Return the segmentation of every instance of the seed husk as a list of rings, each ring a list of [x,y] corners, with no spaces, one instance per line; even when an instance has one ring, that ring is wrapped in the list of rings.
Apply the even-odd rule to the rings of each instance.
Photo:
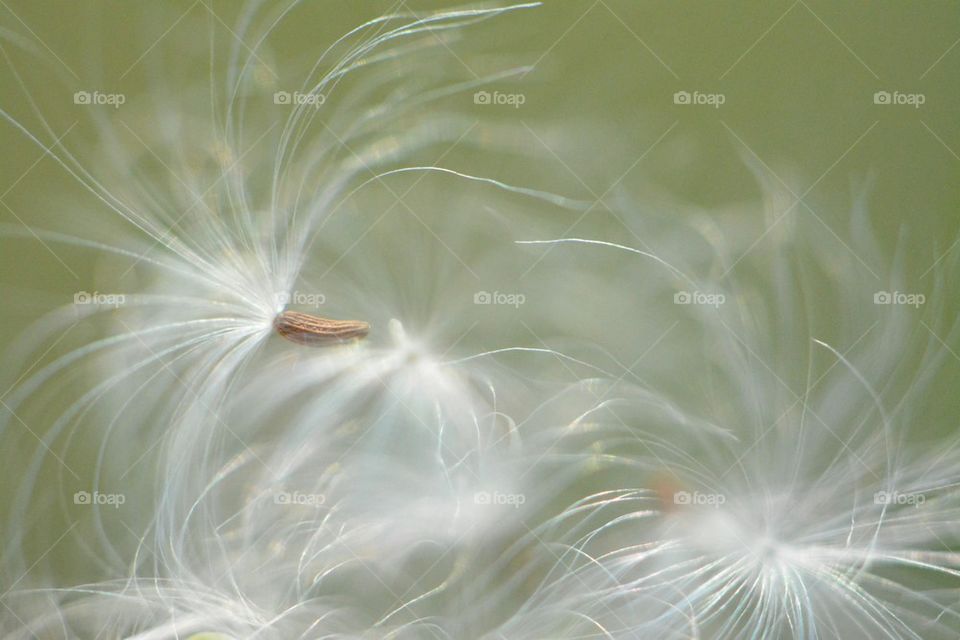
[[[351,320],[339,320],[329,319],[297,311],[286,310],[275,317],[274,327],[281,336],[295,343],[308,346],[316,347],[333,345],[364,337],[368,334],[370,326],[367,322]]]

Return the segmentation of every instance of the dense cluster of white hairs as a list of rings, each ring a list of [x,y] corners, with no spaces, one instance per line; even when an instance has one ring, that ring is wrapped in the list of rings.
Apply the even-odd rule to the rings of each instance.
[[[756,167],[765,201],[723,215],[655,213],[625,186],[606,203],[633,233],[575,238],[569,232],[592,206],[555,187],[535,188],[470,171],[471,159],[519,155],[510,123],[471,114],[473,92],[525,72],[509,65],[476,79],[437,56],[470,57],[470,34],[536,5],[470,7],[423,14],[402,10],[367,22],[319,48],[293,78],[270,78],[264,67],[274,30],[297,19],[298,6],[252,3],[233,28],[244,45],[182,51],[187,66],[210,57],[209,86],[161,86],[146,106],[124,105],[124,125],[92,110],[98,140],[71,147],[61,142],[10,56],[4,59],[23,90],[23,114],[0,102],[4,134],[32,140],[89,197],[60,205],[71,214],[63,229],[4,227],[2,240],[97,256],[101,267],[92,304],[70,301],[37,320],[5,354],[0,436],[9,499],[3,509],[0,628],[3,639],[276,639],[808,638],[933,639],[960,635],[960,458],[949,418],[930,409],[934,383],[960,334],[947,305],[957,261],[938,263],[925,307],[871,304],[877,289],[902,290],[900,259],[887,257],[871,231],[864,188],[854,194],[848,217],[853,252],[840,251],[800,223],[780,225],[754,248],[755,232],[774,222],[790,194]],[[292,344],[274,332],[274,318],[286,309],[371,323],[367,339],[319,348]],[[856,263],[889,264],[879,282]],[[0,31],[5,49],[29,46]]]

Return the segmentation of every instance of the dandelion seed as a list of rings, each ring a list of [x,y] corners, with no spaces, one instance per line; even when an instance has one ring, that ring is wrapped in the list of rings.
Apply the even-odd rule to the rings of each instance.
[[[305,313],[287,310],[278,315],[274,322],[274,327],[279,334],[292,342],[303,345],[315,347],[341,343],[356,339],[364,338],[369,332],[369,324],[365,322],[349,320],[345,321],[328,319]]]

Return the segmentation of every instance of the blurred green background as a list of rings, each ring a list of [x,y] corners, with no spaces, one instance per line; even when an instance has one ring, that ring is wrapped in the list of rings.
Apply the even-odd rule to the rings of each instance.
[[[838,238],[849,240],[845,223],[853,190],[868,184],[871,215],[890,254],[902,229],[909,228],[908,252],[918,276],[950,248],[960,229],[960,82],[960,2],[644,2],[600,0],[552,2],[493,21],[468,37],[484,38],[499,57],[491,67],[535,65],[519,82],[526,99],[517,115],[533,128],[518,144],[538,148],[537,121],[569,121],[573,137],[600,131],[591,155],[580,152],[590,141],[575,140],[573,155],[541,149],[543,162],[529,168],[533,180],[516,175],[516,183],[536,183],[536,171],[562,175],[574,197],[600,193],[626,171],[625,183],[642,178],[667,189],[695,206],[720,208],[756,198],[760,192],[741,158],[747,156],[770,168],[803,198]],[[80,144],[94,132],[65,97],[64,89],[118,91],[134,96],[148,91],[175,52],[164,47],[194,23],[211,24],[230,42],[241,2],[8,1],[2,8],[3,45],[57,136],[71,127],[64,143]],[[38,217],[39,197],[76,188],[68,176],[10,125],[2,127],[3,223],[28,225]],[[280,40],[270,42],[271,60],[303,59],[362,21],[399,8],[423,12],[455,3],[319,1],[305,3]],[[30,263],[31,289],[60,286],[72,274],[40,247],[4,242],[1,268],[13,275]],[[0,77],[4,108],[33,126],[25,97],[7,68]],[[4,305],[4,336],[35,316],[29,304]],[[674,93],[723,94],[721,107],[674,104]],[[875,92],[923,96],[921,106],[874,104]],[[437,65],[466,65],[453,51]],[[3,285],[16,291],[20,279],[7,277]],[[811,216],[801,205],[790,216]],[[878,273],[889,265],[866,265]],[[470,73],[485,73],[474,61]],[[195,67],[198,79],[208,70]]]
[[[541,149],[543,160],[513,181],[536,187],[538,171],[562,176],[574,197],[603,192],[628,169],[624,183],[646,179],[696,206],[720,208],[757,198],[759,190],[741,158],[748,156],[770,167],[842,239],[849,241],[846,220],[853,190],[868,184],[871,215],[890,254],[903,227],[909,228],[908,253],[918,276],[950,248],[960,229],[960,44],[960,2],[741,2],[553,1],[491,22],[466,37],[487,40],[492,65],[439,56],[436,65],[468,65],[467,76],[512,66],[535,65],[518,83],[526,98],[517,114],[533,131],[518,127],[519,143],[538,150],[537,121],[569,121],[572,137],[599,133],[591,154],[581,153],[590,141],[576,140],[571,154]],[[177,31],[212,25],[230,44],[242,2],[19,1],[9,0],[0,9],[5,48],[58,136],[75,124],[64,141],[77,146],[94,133],[63,90],[121,91],[133,97],[148,91],[168,62],[175,64]],[[390,10],[426,11],[458,3],[319,0],[305,3],[267,50],[282,69],[285,57],[300,61],[354,26]],[[40,196],[74,189],[71,179],[10,125],[1,128],[2,222],[21,226],[37,220]],[[6,241],[1,254],[3,273],[17,274],[28,261],[32,279],[26,289],[57,288],[72,274],[40,247]],[[6,68],[0,77],[3,107],[38,131],[13,76]],[[29,304],[4,305],[4,337],[35,315]],[[721,107],[674,104],[675,92],[723,95]],[[922,106],[874,104],[877,91],[923,95]],[[4,286],[15,291],[22,281],[7,276]],[[811,216],[801,205],[790,216]],[[890,265],[867,265],[878,274]],[[209,70],[195,67],[197,79]]]

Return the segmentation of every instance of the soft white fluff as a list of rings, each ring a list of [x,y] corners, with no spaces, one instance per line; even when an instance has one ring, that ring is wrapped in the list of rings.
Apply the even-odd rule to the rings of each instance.
[[[255,56],[235,46],[223,68],[213,65],[214,127],[201,115],[206,93],[185,87],[140,116],[157,123],[135,147],[105,120],[96,164],[51,140],[40,108],[33,128],[0,107],[7,126],[37,142],[99,202],[83,233],[37,232],[45,242],[89,250],[134,269],[109,283],[126,294],[118,307],[67,305],[38,320],[8,356],[16,383],[4,398],[0,437],[21,481],[5,515],[1,631],[9,638],[545,638],[950,638],[960,632],[957,606],[960,467],[948,425],[924,424],[931,382],[949,355],[932,337],[955,343],[959,330],[944,308],[958,265],[947,260],[924,308],[872,305],[877,282],[802,223],[772,235],[758,251],[743,228],[764,228],[778,212],[746,204],[725,227],[713,215],[666,216],[637,208],[640,198],[625,188],[610,200],[635,235],[618,239],[561,235],[590,205],[570,198],[477,175],[443,158],[459,144],[486,158],[509,146],[510,126],[476,122],[448,100],[518,71],[509,67],[480,79],[458,77],[431,57],[462,46],[473,24],[533,5],[388,15],[357,27],[299,71],[301,95],[323,96],[322,113],[309,103],[291,106],[272,129],[276,108]],[[272,332],[272,319],[287,305],[323,315],[370,321],[371,336],[359,343],[314,350],[283,341]],[[87,584],[66,583],[51,558],[35,557],[30,542],[60,519]],[[254,2],[237,28],[265,57],[273,31],[296,16],[296,4],[274,13]],[[863,198],[849,216],[856,255],[885,264],[871,233]],[[70,503],[76,490],[125,496],[123,508]],[[476,304],[475,295],[495,291],[525,297],[513,306]],[[98,332],[59,345],[58,336],[77,322]],[[709,294],[717,304],[676,304],[677,294]],[[900,266],[893,260],[882,288],[897,290]],[[783,195],[760,178],[771,202]]]

